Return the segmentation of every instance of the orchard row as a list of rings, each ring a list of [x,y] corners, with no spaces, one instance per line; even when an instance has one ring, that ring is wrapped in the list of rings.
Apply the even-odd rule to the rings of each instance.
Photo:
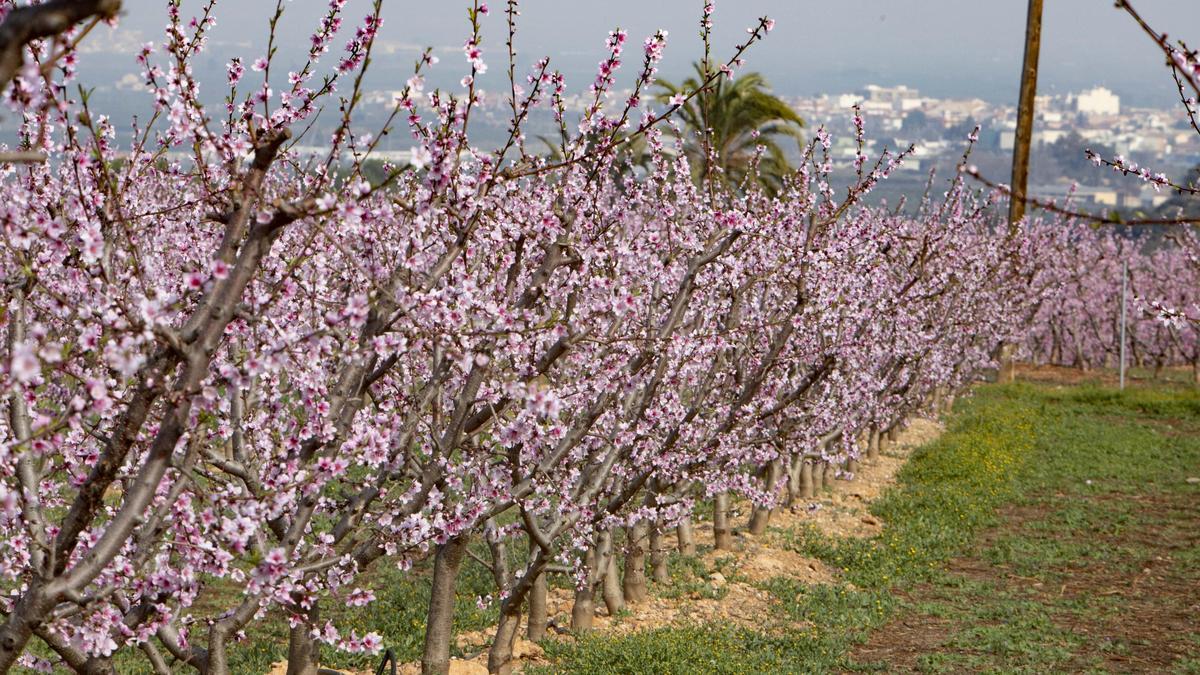
[[[726,62],[703,67],[701,87],[652,106],[649,92],[667,35],[658,32],[640,46],[634,96],[614,103],[611,92],[628,38],[614,31],[581,119],[566,119],[563,78],[543,60],[511,84],[511,140],[493,153],[471,146],[468,130],[484,62],[481,3],[472,10],[464,92],[423,91],[428,52],[396,103],[393,127],[368,136],[353,123],[380,20],[380,2],[327,71],[319,63],[340,27],[343,0],[334,0],[313,36],[308,61],[277,94],[265,84],[271,61],[230,63],[225,108],[205,107],[190,66],[205,49],[212,7],[190,24],[170,2],[167,41],[138,55],[157,113],[123,131],[63,85],[73,74],[72,42],[31,43],[32,55],[59,68],[25,68],[7,91],[28,148],[55,156],[49,164],[3,168],[0,325],[6,337],[0,375],[7,416],[0,433],[0,664],[111,673],[117,652],[138,652],[160,673],[173,662],[203,673],[227,673],[239,639],[262,622],[288,617],[294,672],[314,672],[321,644],[356,653],[380,650],[380,636],[349,631],[323,618],[322,607],[373,603],[370,569],[434,560],[424,666],[444,672],[449,658],[455,582],[470,541],[487,541],[500,618],[488,665],[498,673],[512,669],[512,646],[529,606],[535,635],[544,630],[547,574],[567,574],[577,587],[576,628],[589,627],[595,594],[625,561],[625,598],[645,596],[644,545],[674,529],[682,551],[693,548],[692,514],[712,502],[717,548],[730,546],[729,502],[738,497],[754,504],[751,531],[763,531],[774,506],[803,497],[814,472],[850,478],[857,461],[906,418],[948,400],[993,367],[1004,345],[1030,345],[1060,359],[1098,364],[1112,344],[1113,264],[1132,258],[1137,291],[1193,298],[1195,268],[1168,251],[1149,258],[1080,224],[1056,223],[1010,229],[992,217],[994,195],[975,195],[958,175],[909,212],[867,208],[857,202],[904,159],[905,152],[858,160],[855,185],[834,191],[830,135],[815,130],[800,165],[769,190],[751,178],[735,184],[695,170],[671,113],[703,96],[773,24],[763,18]],[[1144,358],[1195,362],[1195,337],[1138,320],[1134,340]],[[363,172],[383,132],[413,135],[415,162],[369,184]],[[538,106],[553,110],[562,130],[552,158],[526,150],[522,124]],[[304,157],[292,151],[319,110],[339,121],[325,158]],[[509,45],[515,32],[515,3],[508,3]]]

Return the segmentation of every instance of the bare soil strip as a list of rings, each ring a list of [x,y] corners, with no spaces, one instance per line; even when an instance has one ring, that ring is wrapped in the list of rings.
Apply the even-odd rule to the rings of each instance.
[[[1186,672],[1200,662],[1200,647],[1195,634],[1200,624],[1200,572],[1189,555],[1200,547],[1200,500],[1187,493],[1159,495],[1098,494],[1084,507],[1099,511],[1122,499],[1133,507],[1119,516],[1129,524],[1106,532],[1090,528],[1079,530],[1060,522],[1063,495],[1047,495],[1033,504],[1009,508],[1003,514],[1004,524],[982,537],[973,555],[952,561],[948,567],[952,580],[949,584],[919,586],[902,595],[913,608],[890,622],[854,653],[854,661],[869,669],[886,668],[887,672],[927,672],[940,669],[930,663],[963,664],[988,662],[997,653],[970,636],[987,636],[990,625],[975,608],[995,603],[994,622],[1010,617],[1045,616],[1054,624],[1042,629],[1047,649],[1056,646],[1069,649],[1066,672],[1125,672],[1148,673]],[[1028,576],[1025,568],[1036,559],[996,562],[1013,558],[996,553],[1031,539],[1030,558],[1042,551],[1061,551],[1068,554]]]

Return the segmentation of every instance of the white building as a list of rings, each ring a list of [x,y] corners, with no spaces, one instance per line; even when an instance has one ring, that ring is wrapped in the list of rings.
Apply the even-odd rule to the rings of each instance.
[[[1068,134],[1068,131],[1060,129],[1041,129],[1035,131],[1033,135],[1033,143],[1035,146],[1048,145],[1055,143]]]
[[[922,107],[924,102],[921,98],[918,90],[902,85],[894,87],[885,87],[872,84],[866,86],[864,90],[851,94],[842,95],[838,97],[838,105],[842,108],[847,108],[857,104],[862,106],[864,111],[876,113],[900,111],[906,111]]]
[[[860,94],[844,94],[837,97],[837,105],[838,109],[847,109],[864,102],[866,98]]]
[[[1120,99],[1116,94],[1104,87],[1098,87],[1080,93],[1076,99],[1076,110],[1081,113],[1092,115],[1120,115]]]
[[[867,100],[880,102],[884,102],[895,105],[899,105],[904,99],[910,99],[919,98],[919,92],[916,90],[903,85],[892,87],[884,87],[872,84],[866,86],[865,93]]]

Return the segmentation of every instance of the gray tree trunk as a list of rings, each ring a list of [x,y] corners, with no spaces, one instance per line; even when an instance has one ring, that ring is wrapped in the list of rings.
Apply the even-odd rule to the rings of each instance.
[[[714,497],[714,513],[713,517],[714,539],[714,548],[718,550],[733,550],[733,541],[729,518],[729,493],[720,493]]]
[[[7,620],[0,628],[0,673],[8,673],[24,650],[33,634],[33,625],[48,613],[53,604],[43,597],[38,589],[31,589],[20,598]]]
[[[530,592],[529,605],[529,615],[527,629],[527,636],[530,641],[536,642],[544,639],[546,633],[548,617],[547,612],[548,586],[546,572],[538,575]]]
[[[516,638],[520,628],[521,618],[520,607],[525,598],[515,598],[511,596],[501,604],[501,613],[496,635],[488,654],[488,672],[499,675],[508,675],[514,671],[513,651]]]
[[[645,571],[646,555],[645,544],[648,527],[646,521],[639,521],[626,529],[626,544],[624,574],[622,585],[625,601],[630,604],[637,604],[645,601],[648,595],[647,582]]]
[[[288,663],[286,675],[318,675],[319,669],[319,650],[311,635],[311,628],[319,622],[315,610],[310,610],[305,620],[289,630]]]
[[[791,508],[795,505],[795,501],[801,497],[801,486],[803,459],[798,453],[792,457],[789,466],[787,484],[787,494],[785,504],[785,508]]]
[[[686,517],[677,524],[677,543],[679,554],[686,556],[692,556],[696,555],[696,548],[694,530],[690,517]]]
[[[572,607],[571,624],[572,631],[581,634],[589,632],[593,629],[595,611],[594,588],[589,584],[583,589],[577,589]]]
[[[625,602],[621,587],[618,566],[611,532],[605,532],[601,539],[600,557],[603,561],[603,570],[601,579],[602,597],[610,616],[614,616],[625,608]]]
[[[592,630],[595,608],[595,603],[594,599],[597,579],[599,575],[597,545],[592,545],[588,550],[584,557],[585,573],[585,583],[583,588],[577,588],[572,608],[571,629],[577,633],[583,633]]]
[[[814,462],[807,458],[802,461],[800,484],[800,492],[803,499],[809,500],[813,499],[815,495],[814,476]]]
[[[671,580],[667,561],[666,544],[662,529],[661,522],[656,522],[651,525],[649,541],[649,555],[652,580],[657,583],[667,583]]]
[[[771,507],[756,507],[753,510],[748,527],[750,534],[757,536],[766,532],[772,510]],[[782,469],[781,461],[777,458],[768,464],[764,480],[767,491],[774,492],[776,484],[779,480]]]
[[[438,547],[435,557],[422,663],[422,675],[445,675],[449,670],[451,640],[455,605],[455,586],[467,545],[466,537],[455,537]]]

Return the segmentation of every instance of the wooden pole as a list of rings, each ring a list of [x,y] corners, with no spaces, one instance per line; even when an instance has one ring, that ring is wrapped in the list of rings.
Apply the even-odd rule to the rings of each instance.
[[[1017,125],[1014,142],[1013,168],[1011,189],[1012,193],[1009,216],[1010,233],[1015,234],[1020,222],[1025,214],[1025,202],[1027,191],[1030,153],[1037,87],[1043,8],[1043,0],[1029,0],[1025,49],[1018,109]]]
[[[1043,0],[1029,0],[1027,18],[1026,39],[1017,115],[1017,126],[1015,130],[1009,217],[1009,237],[1015,237],[1019,232],[1020,224],[1025,215],[1030,154],[1034,121],[1043,9]],[[1013,345],[1002,343],[998,347],[999,370],[997,376],[998,382],[1010,382],[1015,380],[1015,364],[1013,360]]]

